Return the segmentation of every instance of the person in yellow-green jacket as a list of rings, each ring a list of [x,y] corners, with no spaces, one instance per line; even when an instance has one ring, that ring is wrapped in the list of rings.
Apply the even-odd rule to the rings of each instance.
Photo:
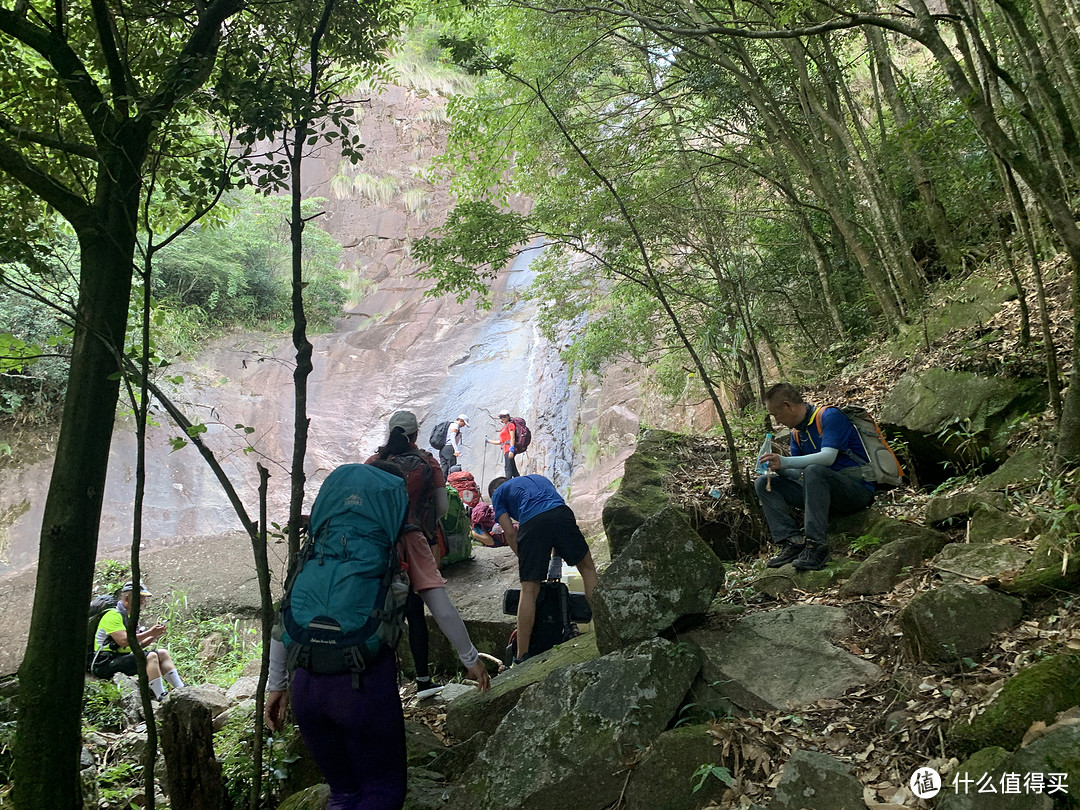
[[[116,606],[102,614],[95,636],[94,655],[90,663],[90,672],[99,678],[111,678],[117,671],[133,677],[138,672],[134,655],[131,650],[126,623],[135,589],[134,583],[129,581],[123,586]],[[165,681],[173,688],[181,688],[184,684],[167,650],[155,646],[155,642],[166,632],[166,624],[160,623],[148,629],[140,626],[137,630],[137,638],[145,653],[147,673],[154,700],[162,700],[166,694]],[[153,595],[139,582],[140,599],[144,605],[147,597]]]

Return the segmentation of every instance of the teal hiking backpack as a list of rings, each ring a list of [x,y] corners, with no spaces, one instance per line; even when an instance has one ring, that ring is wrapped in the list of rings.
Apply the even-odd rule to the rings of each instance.
[[[279,613],[281,639],[286,648],[289,672],[299,666],[317,674],[353,673],[354,683],[383,646],[395,647],[403,631],[403,618],[409,583],[399,557],[399,540],[406,516],[407,498],[405,483],[400,477],[367,464],[346,464],[335,469],[323,483],[312,507],[308,537],[290,572]]]

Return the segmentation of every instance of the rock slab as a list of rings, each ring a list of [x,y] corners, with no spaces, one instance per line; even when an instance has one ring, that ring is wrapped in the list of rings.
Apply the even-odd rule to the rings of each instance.
[[[808,807],[817,810],[866,810],[862,786],[845,765],[828,755],[813,751],[797,750],[784,766],[781,778],[769,806],[771,810],[803,810]]]
[[[852,687],[874,682],[882,676],[882,670],[874,664],[837,647],[833,642],[852,633],[851,621],[842,608],[822,605],[796,605],[749,616],[735,622],[729,631],[698,630],[686,635],[686,639],[700,648],[703,654],[702,678],[718,696],[747,711],[768,711],[809,705],[821,699],[838,697]]]

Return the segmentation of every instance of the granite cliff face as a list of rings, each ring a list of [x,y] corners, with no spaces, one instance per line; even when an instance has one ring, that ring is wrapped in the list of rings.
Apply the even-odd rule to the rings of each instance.
[[[446,191],[416,176],[443,147],[441,97],[395,86],[362,106],[365,159],[354,168],[324,153],[306,165],[307,196],[326,198],[325,226],[345,245],[344,263],[353,271],[352,300],[334,332],[312,337],[314,370],[309,380],[310,439],[307,465],[309,503],[323,477],[338,464],[365,458],[383,441],[387,418],[395,409],[410,408],[421,421],[421,445],[435,423],[464,411],[470,417],[462,463],[485,483],[501,471],[501,456],[482,439],[497,434],[496,414],[502,407],[527,418],[535,437],[519,467],[551,476],[563,492],[570,491],[582,519],[596,519],[608,484],[631,449],[639,420],[633,373],[619,373],[618,382],[585,390],[569,378],[557,350],[536,328],[536,304],[521,297],[533,278],[529,263],[543,245],[534,244],[494,281],[492,310],[424,296],[426,286],[409,255],[411,241],[442,221],[451,203]],[[216,341],[195,358],[168,369],[185,380],[170,391],[192,420],[207,425],[206,439],[223,462],[252,515],[256,515],[257,459],[270,468],[270,519],[283,524],[288,505],[288,469],[293,433],[292,346],[286,336],[239,332]],[[241,526],[210,471],[191,446],[172,453],[168,440],[180,432],[159,412],[150,434],[144,537],[149,548],[182,543],[184,537],[225,533]],[[51,457],[38,462],[0,472],[0,537],[7,571],[34,562]],[[130,417],[121,417],[113,440],[100,543],[101,554],[116,557],[130,543],[135,441]],[[359,172],[397,190],[391,199],[375,197],[353,180]],[[252,426],[250,435],[233,426]]]

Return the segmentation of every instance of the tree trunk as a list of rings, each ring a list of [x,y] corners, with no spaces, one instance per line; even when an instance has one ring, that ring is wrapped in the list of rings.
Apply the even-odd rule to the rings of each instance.
[[[131,286],[139,179],[129,177],[125,186],[112,185],[101,221],[79,231],[81,264],[79,299],[63,418],[43,518],[35,592],[26,653],[19,669],[20,687],[15,766],[15,800],[18,807],[76,810],[82,806],[78,769],[81,744],[81,708],[84,683],[83,658],[103,493],[119,384],[116,353],[122,351]]]
[[[896,299],[879,267],[859,238],[857,225],[841,211],[838,203],[842,196],[834,178],[822,163],[807,152],[806,145],[791,131],[758,77],[747,54],[740,49],[740,58],[746,70],[741,70],[725,51],[715,49],[714,54],[718,64],[734,77],[761,115],[769,135],[768,142],[778,160],[783,160],[789,155],[794,158],[805,174],[820,203],[830,216],[848,248],[860,266],[891,329],[897,329],[902,322],[903,317]]]
[[[1036,289],[1036,301],[1038,306],[1040,329],[1047,372],[1048,392],[1052,410],[1060,418],[1062,406],[1059,384],[1059,372],[1057,362],[1057,351],[1052,332],[1041,268],[1030,219],[1023,199],[1012,171],[998,160],[1003,178],[1003,184],[1025,248],[1025,252],[1030,262]]]
[[[911,128],[911,117],[896,85],[892,63],[883,35],[879,29],[866,27],[866,34],[877,68],[877,74],[884,96],[890,107],[899,132],[897,136],[923,205],[924,213],[942,261],[947,271],[951,273],[960,270],[960,260],[944,208],[939,199],[931,176],[908,136],[901,131]]]
[[[222,768],[215,755],[213,744],[213,717],[210,707],[199,699],[197,690],[185,690],[168,699],[163,709],[162,726],[162,745],[166,762],[171,810],[221,810],[226,807],[226,793],[222,777]]]
[[[301,170],[303,149],[307,137],[308,121],[304,120],[296,126],[290,162],[292,204],[291,208],[290,235],[292,251],[292,287],[291,298],[293,321],[292,338],[296,354],[296,366],[293,373],[294,391],[294,436],[291,469],[291,486],[289,520],[289,564],[298,556],[300,545],[299,534],[306,480],[304,465],[310,421],[306,411],[307,381],[312,369],[312,345],[306,335],[307,321],[303,303],[302,240],[304,225],[301,208],[302,199]]]

